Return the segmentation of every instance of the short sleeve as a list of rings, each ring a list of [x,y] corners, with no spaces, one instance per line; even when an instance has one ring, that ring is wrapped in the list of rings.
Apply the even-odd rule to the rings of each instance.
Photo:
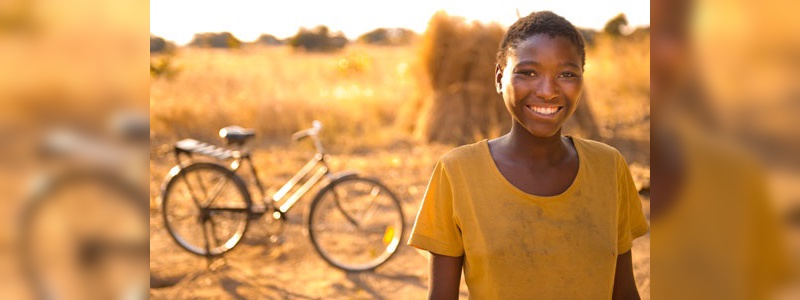
[[[752,169],[739,173],[746,181],[740,185],[748,188],[746,195],[742,200],[746,201],[749,217],[753,219],[753,230],[748,232],[752,235],[747,237],[750,242],[746,244],[752,247],[753,258],[748,261],[755,262],[749,273],[753,275],[751,281],[753,286],[767,289],[780,284],[793,277],[797,271],[792,266],[791,260],[787,250],[787,246],[778,217],[765,181],[766,176],[760,168],[752,167]]]
[[[624,159],[621,154],[617,153],[618,210],[618,223],[617,250],[619,255],[628,251],[632,248],[632,241],[648,232],[649,228],[642,209],[642,204],[629,169]]]
[[[408,242],[408,245],[437,254],[457,257],[463,255],[463,246],[461,232],[454,217],[452,184],[442,161],[440,160],[436,165],[424,196]]]

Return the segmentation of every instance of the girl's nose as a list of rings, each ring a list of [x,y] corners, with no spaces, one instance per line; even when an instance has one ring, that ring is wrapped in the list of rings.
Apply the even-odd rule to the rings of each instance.
[[[545,79],[541,80],[540,84],[536,87],[535,94],[537,97],[545,101],[552,101],[558,96],[558,92],[556,86],[552,81],[553,80]]]

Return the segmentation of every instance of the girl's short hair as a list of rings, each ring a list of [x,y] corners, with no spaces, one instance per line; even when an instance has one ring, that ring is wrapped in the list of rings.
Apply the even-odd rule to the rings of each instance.
[[[499,47],[496,59],[498,64],[503,68],[505,68],[509,50],[515,49],[520,42],[528,38],[538,34],[546,34],[550,37],[562,36],[568,39],[576,46],[578,53],[581,57],[581,66],[585,66],[585,43],[582,35],[575,26],[564,18],[550,11],[541,11],[532,13],[519,19],[508,28]]]

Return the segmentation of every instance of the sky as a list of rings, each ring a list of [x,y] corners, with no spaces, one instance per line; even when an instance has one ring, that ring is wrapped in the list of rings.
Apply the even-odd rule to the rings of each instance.
[[[272,34],[279,38],[293,36],[301,27],[312,28],[318,25],[327,25],[333,32],[342,31],[350,40],[379,27],[391,28],[398,27],[408,28],[420,33],[424,31],[430,18],[436,11],[444,10],[449,14],[484,22],[497,22],[505,26],[512,24],[517,18],[517,13],[524,15],[536,10],[550,10],[565,17],[578,27],[601,29],[607,21],[620,13],[624,13],[632,27],[650,25],[650,4],[648,0],[590,0],[584,1],[554,0],[504,0],[482,1],[432,0],[331,0],[327,1],[299,0],[150,0],[150,32],[182,45],[188,43],[195,33],[229,31],[242,41],[253,41],[262,33]]]

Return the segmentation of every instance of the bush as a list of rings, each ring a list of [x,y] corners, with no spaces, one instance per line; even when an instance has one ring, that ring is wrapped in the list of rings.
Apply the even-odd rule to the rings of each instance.
[[[168,80],[172,80],[177,76],[180,71],[181,70],[173,65],[173,56],[170,54],[157,57],[151,57],[150,64],[150,73],[151,77],[156,78],[165,78]]]
[[[170,53],[174,52],[176,48],[177,48],[175,44],[160,37],[151,35],[150,38],[150,53]]]
[[[272,35],[268,34],[262,34],[255,40],[254,44],[270,46],[275,46],[284,45],[285,43],[284,41]]]
[[[292,48],[312,52],[328,52],[342,49],[346,45],[348,41],[341,32],[331,36],[331,34],[326,26],[318,26],[311,30],[303,28],[293,37],[289,39],[289,44]]]
[[[238,48],[242,46],[242,42],[229,32],[223,32],[219,33],[201,33],[195,34],[192,40],[188,45],[194,47],[213,48]]]
[[[378,28],[362,35],[357,39],[359,42],[367,44],[384,45],[396,46],[407,45],[414,41],[417,36],[413,31],[403,28]]]
[[[622,31],[628,24],[627,18],[624,14],[620,13],[620,14],[616,16],[610,20],[606,23],[603,31],[608,35],[614,37],[621,37],[624,35]]]

